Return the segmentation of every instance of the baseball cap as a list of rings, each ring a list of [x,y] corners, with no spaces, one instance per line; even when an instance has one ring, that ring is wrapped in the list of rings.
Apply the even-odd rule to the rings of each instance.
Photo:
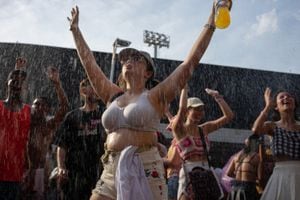
[[[192,98],[188,98],[187,103],[187,108],[191,107],[195,108],[196,107],[203,106],[205,105],[202,100],[196,97],[190,97]]]
[[[146,60],[148,65],[153,73],[155,72],[155,66],[154,62],[149,53],[132,48],[126,48],[122,50],[121,50],[118,56],[119,56],[119,60],[122,60],[122,58],[129,55],[136,54],[143,56]]]

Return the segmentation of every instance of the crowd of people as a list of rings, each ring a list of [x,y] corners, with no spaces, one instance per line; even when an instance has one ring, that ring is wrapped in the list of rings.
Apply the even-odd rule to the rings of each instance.
[[[159,200],[174,199],[187,200],[216,198],[212,195],[203,193],[211,190],[199,189],[203,182],[215,181],[220,194],[216,199],[243,200],[256,199],[276,200],[300,198],[300,123],[296,118],[297,98],[286,91],[282,91],[275,95],[275,101],[272,100],[271,89],[267,88],[264,95],[265,107],[255,121],[252,130],[253,134],[247,138],[244,149],[234,155],[228,164],[221,177],[212,168],[209,155],[210,143],[208,135],[234,120],[234,113],[223,97],[217,90],[205,89],[206,93],[216,102],[222,113],[219,118],[204,122],[206,105],[199,97],[188,97],[188,82],[209,44],[215,30],[214,17],[214,5],[207,21],[184,61],[167,77],[159,83],[153,84],[155,65],[150,55],[146,52],[131,48],[125,48],[118,55],[122,70],[117,85],[106,77],[85,40],[79,27],[79,7],[73,7],[69,20],[70,27],[79,57],[87,77],[79,83],[79,93],[84,105],[73,110],[69,111],[69,101],[62,86],[58,69],[52,66],[47,69],[47,76],[54,86],[57,96],[59,107],[52,113],[49,98],[42,96],[36,97],[30,106],[22,101],[22,95],[27,76],[26,69],[26,58],[17,58],[15,68],[8,76],[6,84],[6,99],[0,101],[0,199],[7,200],[31,199],[38,200],[64,199],[69,200],[115,200]],[[263,133],[272,137],[271,147],[275,165],[274,170],[267,184],[262,183],[265,178],[264,167],[265,149]],[[158,131],[160,121],[166,115],[170,123],[168,127],[174,138],[169,146],[165,146]],[[169,112],[169,104],[180,94],[179,111],[173,116]],[[268,114],[272,109],[277,115],[275,119],[267,122]],[[49,166],[49,159],[54,151],[55,155],[55,166]],[[226,188],[221,182],[224,177],[229,179],[230,188]],[[200,176],[196,181],[191,175]]]

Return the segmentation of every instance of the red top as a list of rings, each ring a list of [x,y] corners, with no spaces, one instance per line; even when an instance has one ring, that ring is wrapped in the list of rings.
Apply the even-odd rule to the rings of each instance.
[[[28,140],[30,127],[30,106],[25,104],[21,110],[17,112],[11,111],[5,108],[2,101],[0,101],[0,181],[12,181],[21,182],[24,171],[25,159],[25,155],[26,145]]]

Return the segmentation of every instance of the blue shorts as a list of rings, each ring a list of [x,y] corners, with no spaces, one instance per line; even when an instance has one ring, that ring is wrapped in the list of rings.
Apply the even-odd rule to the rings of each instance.
[[[172,176],[168,178],[168,198],[171,199],[177,199],[177,195],[179,183],[178,180],[179,182],[179,176]]]

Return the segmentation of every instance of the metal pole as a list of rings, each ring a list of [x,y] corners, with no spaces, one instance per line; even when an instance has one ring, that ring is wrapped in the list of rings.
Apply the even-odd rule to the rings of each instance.
[[[115,41],[113,44],[112,60],[111,63],[110,79],[111,82],[114,82],[114,79],[113,81],[114,77],[115,68],[116,58],[116,53],[117,45]]]
[[[130,45],[131,43],[130,41],[124,40],[117,38],[116,39],[113,44],[112,60],[111,63],[110,80],[112,82],[114,82],[114,77],[116,61],[116,57],[117,47],[126,47]]]
[[[154,58],[157,58],[157,45],[154,45]]]

